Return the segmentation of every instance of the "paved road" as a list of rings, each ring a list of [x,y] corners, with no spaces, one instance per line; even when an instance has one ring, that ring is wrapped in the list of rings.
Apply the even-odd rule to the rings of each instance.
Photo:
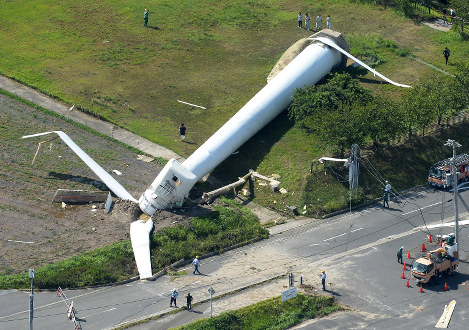
[[[439,190],[422,189],[408,194],[400,204],[391,203],[391,209],[383,209],[377,205],[321,222],[305,220],[272,228],[274,234],[270,239],[217,256],[203,260],[201,264],[202,276],[192,276],[190,267],[183,267],[179,271],[186,271],[188,275],[162,277],[153,282],[133,282],[122,286],[83,290],[65,291],[76,307],[84,329],[97,329],[108,328],[148,316],[175,311],[169,305],[169,293],[173,287],[177,287],[181,295],[178,305],[183,305],[185,294],[190,291],[197,303],[209,299],[208,288],[212,286],[216,291],[215,296],[241,289],[285,274],[290,271],[294,273],[296,278],[303,277],[304,283],[318,287],[320,281],[317,276],[321,269],[326,269],[328,276],[328,294],[335,295],[338,301],[364,313],[365,317],[361,318],[354,314],[346,314],[316,321],[304,326],[308,328],[322,328],[327,324],[339,324],[341,328],[349,328],[364,322],[368,327],[387,328],[409,327],[414,328],[432,328],[440,316],[444,306],[453,298],[458,301],[450,326],[454,328],[465,326],[464,308],[469,294],[466,283],[469,267],[466,262],[468,255],[468,229],[464,226],[460,231],[461,248],[460,253],[462,261],[457,273],[448,279],[442,279],[438,285],[424,287],[424,293],[419,293],[414,281],[411,288],[405,288],[405,280],[401,279],[402,266],[396,262],[395,251],[402,245],[415,256],[419,253],[422,243],[428,245],[426,229],[415,229],[426,224],[441,222],[441,201],[445,201],[444,216],[451,217],[453,210],[452,196]],[[35,329],[68,328],[72,325],[65,318],[66,305],[51,292],[35,293]],[[285,289],[287,281],[284,277],[237,293],[215,301],[213,306],[215,315],[227,309],[240,307],[260,299],[278,295]],[[0,292],[0,329],[24,328],[28,321],[28,292]],[[210,315],[209,304],[203,303],[195,306],[193,313],[182,311],[137,327],[142,329],[163,328],[186,323],[194,319]],[[449,284],[450,292],[443,292],[444,280]],[[432,229],[432,235],[438,234],[439,229]],[[469,201],[469,193],[462,194]],[[445,229],[443,233],[449,233],[452,229]]]

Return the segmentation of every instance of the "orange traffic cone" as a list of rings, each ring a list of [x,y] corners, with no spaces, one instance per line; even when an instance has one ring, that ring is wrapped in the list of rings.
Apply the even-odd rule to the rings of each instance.
[[[402,277],[400,278],[405,279],[405,273],[403,270],[402,275]]]
[[[429,238],[429,243],[432,243],[432,236],[430,233]]]
[[[426,250],[425,243],[422,244],[421,252],[425,252]]]
[[[444,290],[447,291],[448,291],[448,289],[447,282],[445,282]]]
[[[403,270],[407,270],[406,265],[406,264],[404,261]]]
[[[422,293],[423,293],[423,289],[422,284],[421,284],[419,292]]]
[[[440,237],[440,247],[442,247],[443,243],[443,241]]]
[[[411,258],[410,251],[408,251],[407,256],[408,260],[409,259]]]
[[[407,279],[406,286],[407,288],[410,287],[409,283],[409,279]]]

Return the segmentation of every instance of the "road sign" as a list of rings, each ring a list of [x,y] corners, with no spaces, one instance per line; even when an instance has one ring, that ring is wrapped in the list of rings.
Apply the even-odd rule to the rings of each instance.
[[[289,289],[283,292],[282,291],[282,296],[281,300],[282,302],[288,300],[297,296],[297,288],[295,287],[293,287]]]
[[[212,296],[215,292],[215,291],[211,286],[208,290],[208,291]]]

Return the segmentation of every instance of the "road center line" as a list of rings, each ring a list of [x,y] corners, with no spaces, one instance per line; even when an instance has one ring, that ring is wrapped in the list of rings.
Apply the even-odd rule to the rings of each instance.
[[[400,214],[403,216],[403,215],[407,215],[424,209],[435,206],[436,205],[440,205],[441,203],[442,202],[438,202],[436,203],[422,207],[419,209],[415,209],[415,210]]]
[[[115,307],[104,311],[93,314],[92,314],[85,316],[79,318],[81,319],[86,319],[88,317],[94,316],[107,312],[118,309]]]
[[[323,242],[328,242],[326,241],[332,240],[339,237],[343,236],[347,234],[347,232],[343,233],[339,235],[337,235],[333,237],[323,240]],[[362,229],[364,228],[359,228],[357,229],[356,229],[352,231],[349,232],[351,233]]]

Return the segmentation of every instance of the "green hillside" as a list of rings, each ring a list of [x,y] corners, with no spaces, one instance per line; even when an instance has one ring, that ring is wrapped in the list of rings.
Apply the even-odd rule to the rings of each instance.
[[[453,64],[468,59],[469,45],[457,32],[438,31],[409,18],[389,7],[344,0],[305,1],[267,0],[148,1],[144,3],[135,0],[59,1],[12,0],[0,2],[0,73],[27,84],[167,147],[187,157],[265,85],[268,73],[285,50],[297,40],[312,33],[297,27],[296,16],[299,12],[332,17],[332,28],[344,34],[354,54],[372,54],[374,59],[378,58],[376,69],[393,80],[411,85],[430,73],[441,75],[415,58],[452,72],[457,69]],[[331,152],[327,144],[314,140],[291,122],[282,114],[242,148],[240,154],[224,163],[218,173],[242,176],[251,167],[266,175],[278,173],[289,194],[275,197],[275,204],[267,190],[258,191],[257,197],[266,204],[281,209],[287,204],[300,206],[302,193],[312,160]],[[399,99],[403,90],[381,82],[370,73],[361,78],[362,85],[376,93]],[[328,178],[337,190],[334,196],[325,197],[333,209],[343,206],[344,201],[333,199],[347,194],[346,186]],[[187,135],[188,143],[179,143],[177,128],[182,121],[188,128]],[[450,65],[445,66],[442,51],[446,45],[452,50]],[[149,27],[143,27],[143,9],[149,9]],[[422,182],[422,177],[403,181],[402,186]],[[206,110],[182,104],[178,100],[205,106]],[[428,158],[429,163],[439,160]]]

